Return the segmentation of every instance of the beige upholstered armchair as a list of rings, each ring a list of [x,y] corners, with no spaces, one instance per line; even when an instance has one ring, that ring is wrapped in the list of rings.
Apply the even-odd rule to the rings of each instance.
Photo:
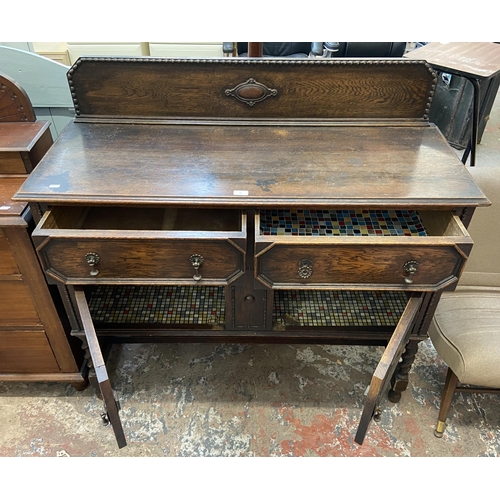
[[[435,435],[441,438],[446,426],[446,420],[455,391],[470,392],[500,392],[500,321],[500,166],[475,166],[469,170],[480,187],[493,204],[489,207],[477,209],[468,230],[474,242],[474,247],[456,291],[443,294],[429,331],[429,335],[437,352],[449,367],[443,392]]]

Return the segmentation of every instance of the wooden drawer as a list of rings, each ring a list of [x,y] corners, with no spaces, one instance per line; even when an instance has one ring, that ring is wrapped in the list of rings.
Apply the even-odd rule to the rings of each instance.
[[[0,280],[0,326],[29,326],[42,325],[28,287],[22,280]]]
[[[28,122],[16,122],[0,121],[0,175],[16,175],[30,173],[36,166],[51,146],[53,142],[48,122],[44,121]]]
[[[22,157],[19,152],[14,152],[0,151],[0,174],[22,174],[26,173],[26,168]]]
[[[33,236],[42,265],[48,276],[57,281],[74,284],[105,283],[109,284],[130,283],[206,284],[217,285],[227,284],[242,274],[245,268],[246,228],[246,214],[238,210],[185,209],[106,207],[83,208],[73,207],[56,207],[46,213],[35,230]],[[197,272],[196,267],[201,262]]]
[[[4,331],[0,330],[0,373],[46,373],[59,372],[60,369],[44,331]]]
[[[21,274],[20,273],[14,258],[8,242],[1,228],[0,229],[0,276],[8,276],[17,274]]]
[[[256,216],[256,276],[260,281],[273,288],[337,288],[392,289],[430,291],[441,289],[457,281],[472,247],[472,241],[460,219],[447,212],[420,212],[412,214],[423,226],[408,232],[398,229],[387,230],[387,222],[381,221],[382,232],[388,235],[379,235],[379,230],[370,226],[370,232],[365,236],[346,235],[349,231],[332,231],[332,235],[306,235],[307,229],[286,235],[266,235],[261,224],[261,213]],[[387,220],[391,220],[392,211],[383,211],[389,213]],[[286,226],[295,226],[292,221]],[[403,235],[393,235],[399,232]]]

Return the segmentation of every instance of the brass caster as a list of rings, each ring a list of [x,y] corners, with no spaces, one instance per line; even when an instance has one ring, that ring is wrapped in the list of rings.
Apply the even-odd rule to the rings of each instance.
[[[446,427],[446,423],[441,421],[438,421],[436,427],[434,431],[434,436],[438,438],[441,438],[443,435],[444,431]]]

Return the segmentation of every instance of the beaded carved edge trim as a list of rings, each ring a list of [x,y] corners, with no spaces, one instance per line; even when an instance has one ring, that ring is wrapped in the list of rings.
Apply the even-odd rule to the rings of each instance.
[[[390,60],[378,59],[374,60],[364,59],[348,59],[344,60],[338,59],[292,59],[228,58],[212,58],[206,59],[182,58],[128,57],[107,57],[80,57],[70,68],[67,73],[68,81],[75,109],[76,116],[80,115],[78,100],[74,91],[74,87],[72,77],[76,69],[85,61],[98,62],[107,62],[112,61],[116,62],[153,63],[213,64],[261,65],[328,65],[332,66],[367,65],[424,65],[433,78],[423,118],[428,120],[428,115],[437,84],[437,74],[430,64],[423,60],[401,59]]]

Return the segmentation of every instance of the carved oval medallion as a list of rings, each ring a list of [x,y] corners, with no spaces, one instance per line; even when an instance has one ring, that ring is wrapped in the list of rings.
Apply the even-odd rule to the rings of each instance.
[[[249,84],[241,87],[236,91],[237,95],[242,99],[251,100],[257,100],[261,98],[265,95],[263,88],[253,84]]]
[[[226,89],[224,93],[228,96],[233,96],[238,100],[252,106],[257,102],[264,101],[268,96],[277,96],[277,90],[269,88],[251,78],[231,89]]]

